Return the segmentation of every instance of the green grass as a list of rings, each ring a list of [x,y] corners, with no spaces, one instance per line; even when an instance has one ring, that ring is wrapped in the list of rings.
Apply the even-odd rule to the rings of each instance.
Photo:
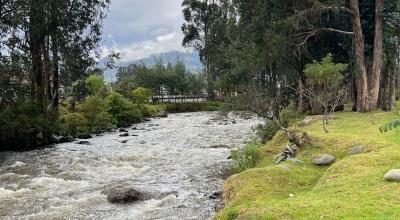
[[[336,113],[329,126],[330,133],[325,134],[322,129],[322,121],[314,120],[309,126],[293,128],[300,132],[307,132],[311,139],[311,143],[304,147],[297,158],[304,161],[302,165],[285,162],[280,166],[272,166],[273,158],[282,148],[287,143],[283,133],[278,133],[273,140],[261,149],[264,158],[257,168],[251,169],[231,177],[225,182],[224,191],[226,207],[217,214],[216,219],[386,219],[400,219],[400,183],[385,182],[382,177],[389,169],[400,168],[400,128],[384,134],[379,133],[379,126],[393,119],[400,118],[399,109],[389,112],[355,113],[348,111]],[[311,159],[325,153],[331,154],[336,157],[336,162],[329,167],[317,167],[311,164]],[[364,146],[365,153],[358,155],[350,155],[349,148],[359,145]],[[282,165],[290,168],[290,170],[283,169]]]

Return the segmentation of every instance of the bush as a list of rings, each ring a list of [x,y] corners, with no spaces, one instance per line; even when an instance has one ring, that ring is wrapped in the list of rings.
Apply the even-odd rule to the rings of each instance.
[[[143,106],[142,111],[143,116],[148,117],[156,115],[161,112],[165,112],[166,110],[166,106],[162,105],[153,105],[147,104]]]
[[[48,144],[51,136],[55,131],[54,119],[52,114],[50,112],[47,116],[41,112],[37,105],[30,103],[16,103],[12,106],[7,107],[4,111],[0,112],[0,151],[5,150],[22,150],[32,148],[39,145]]]
[[[74,136],[78,134],[83,134],[88,132],[88,122],[86,118],[80,113],[67,113],[69,112],[62,114],[60,117],[59,123],[60,129],[60,134],[65,135],[70,135]]]
[[[259,125],[255,128],[257,136],[258,136],[263,144],[267,143],[268,141],[272,140],[275,135],[280,129],[277,125],[275,121],[271,120],[267,120],[264,125]],[[280,111],[279,117],[279,121],[283,127],[288,127],[290,126],[301,118],[303,117],[303,115],[297,111],[296,107],[293,105],[289,105],[289,106]]]
[[[268,120],[267,120],[264,125],[257,125],[256,129],[255,127],[256,133],[256,134],[260,139],[262,144],[266,144],[268,141],[272,140],[275,135],[279,130],[280,129],[276,124],[274,121]]]
[[[122,95],[118,93],[114,92],[112,93],[106,97],[105,101],[107,108],[108,113],[110,113],[114,119],[114,123],[118,126],[128,126],[134,123],[139,123],[142,119],[142,115],[139,109],[135,106],[127,99]]]
[[[292,104],[282,109],[279,115],[279,119],[282,125],[282,126],[287,127],[291,126],[304,116],[303,114],[299,113],[295,105]]]
[[[86,97],[84,102],[82,105],[83,114],[87,120],[88,122],[89,131],[92,132],[100,132],[100,131],[108,129],[112,127],[112,117],[107,111],[106,106],[103,99],[97,96],[90,96]]]
[[[256,142],[252,142],[247,144],[244,148],[234,152],[233,153],[232,157],[234,162],[233,163],[233,170],[238,173],[246,170],[247,169],[256,167],[257,165],[261,160],[261,155],[259,151],[260,143]]]

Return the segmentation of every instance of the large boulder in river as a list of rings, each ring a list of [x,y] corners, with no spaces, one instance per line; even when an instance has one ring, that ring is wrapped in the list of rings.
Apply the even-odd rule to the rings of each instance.
[[[144,196],[143,193],[140,192],[133,188],[120,186],[122,187],[116,187],[112,188],[106,192],[107,196],[107,200],[112,203],[129,203],[144,200]]]
[[[313,160],[313,164],[320,166],[324,166],[329,165],[334,162],[335,158],[332,155],[326,154],[323,155],[314,159]]]
[[[400,169],[393,169],[389,171],[384,175],[384,179],[387,181],[389,181],[400,182]]]
[[[77,137],[79,139],[89,139],[93,138],[93,136],[89,134],[78,134]]]

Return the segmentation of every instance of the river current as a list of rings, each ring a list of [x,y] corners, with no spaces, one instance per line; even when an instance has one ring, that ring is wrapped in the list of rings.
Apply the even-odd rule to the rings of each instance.
[[[91,145],[80,145],[76,142],[60,144],[48,148],[26,152],[10,152],[0,153],[0,219],[35,219],[39,220],[56,219],[144,219],[212,219],[220,201],[208,198],[215,192],[221,191],[225,173],[231,162],[228,158],[232,149],[242,147],[244,142],[252,137],[252,127],[260,122],[256,119],[244,119],[233,118],[223,121],[212,120],[216,113],[199,112],[197,113],[171,114],[168,118],[156,119],[128,128],[130,136],[120,137],[121,132],[106,133],[88,140]],[[119,185],[133,187],[150,195],[148,200],[127,204],[112,204],[108,202],[104,190]],[[226,145],[230,148],[211,148],[215,145]]]

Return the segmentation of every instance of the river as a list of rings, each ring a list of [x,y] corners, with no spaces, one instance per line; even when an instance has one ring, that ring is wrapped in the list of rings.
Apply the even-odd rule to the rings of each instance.
[[[92,145],[80,145],[75,142],[60,144],[44,149],[26,152],[10,152],[0,153],[0,219],[36,219],[40,220],[53,219],[151,219],[212,219],[220,200],[209,199],[210,195],[221,190],[224,179],[224,173],[230,165],[229,155],[232,149],[222,148],[211,148],[210,146],[223,144],[233,148],[241,147],[246,140],[252,136],[252,127],[260,122],[255,119],[230,119],[224,122],[212,120],[216,113],[199,112],[195,113],[171,114],[168,118],[156,119],[128,128],[130,137],[120,137],[121,132],[106,133],[88,140]],[[131,186],[141,191],[148,192],[153,196],[147,200],[129,204],[110,204],[102,191],[118,185]]]

